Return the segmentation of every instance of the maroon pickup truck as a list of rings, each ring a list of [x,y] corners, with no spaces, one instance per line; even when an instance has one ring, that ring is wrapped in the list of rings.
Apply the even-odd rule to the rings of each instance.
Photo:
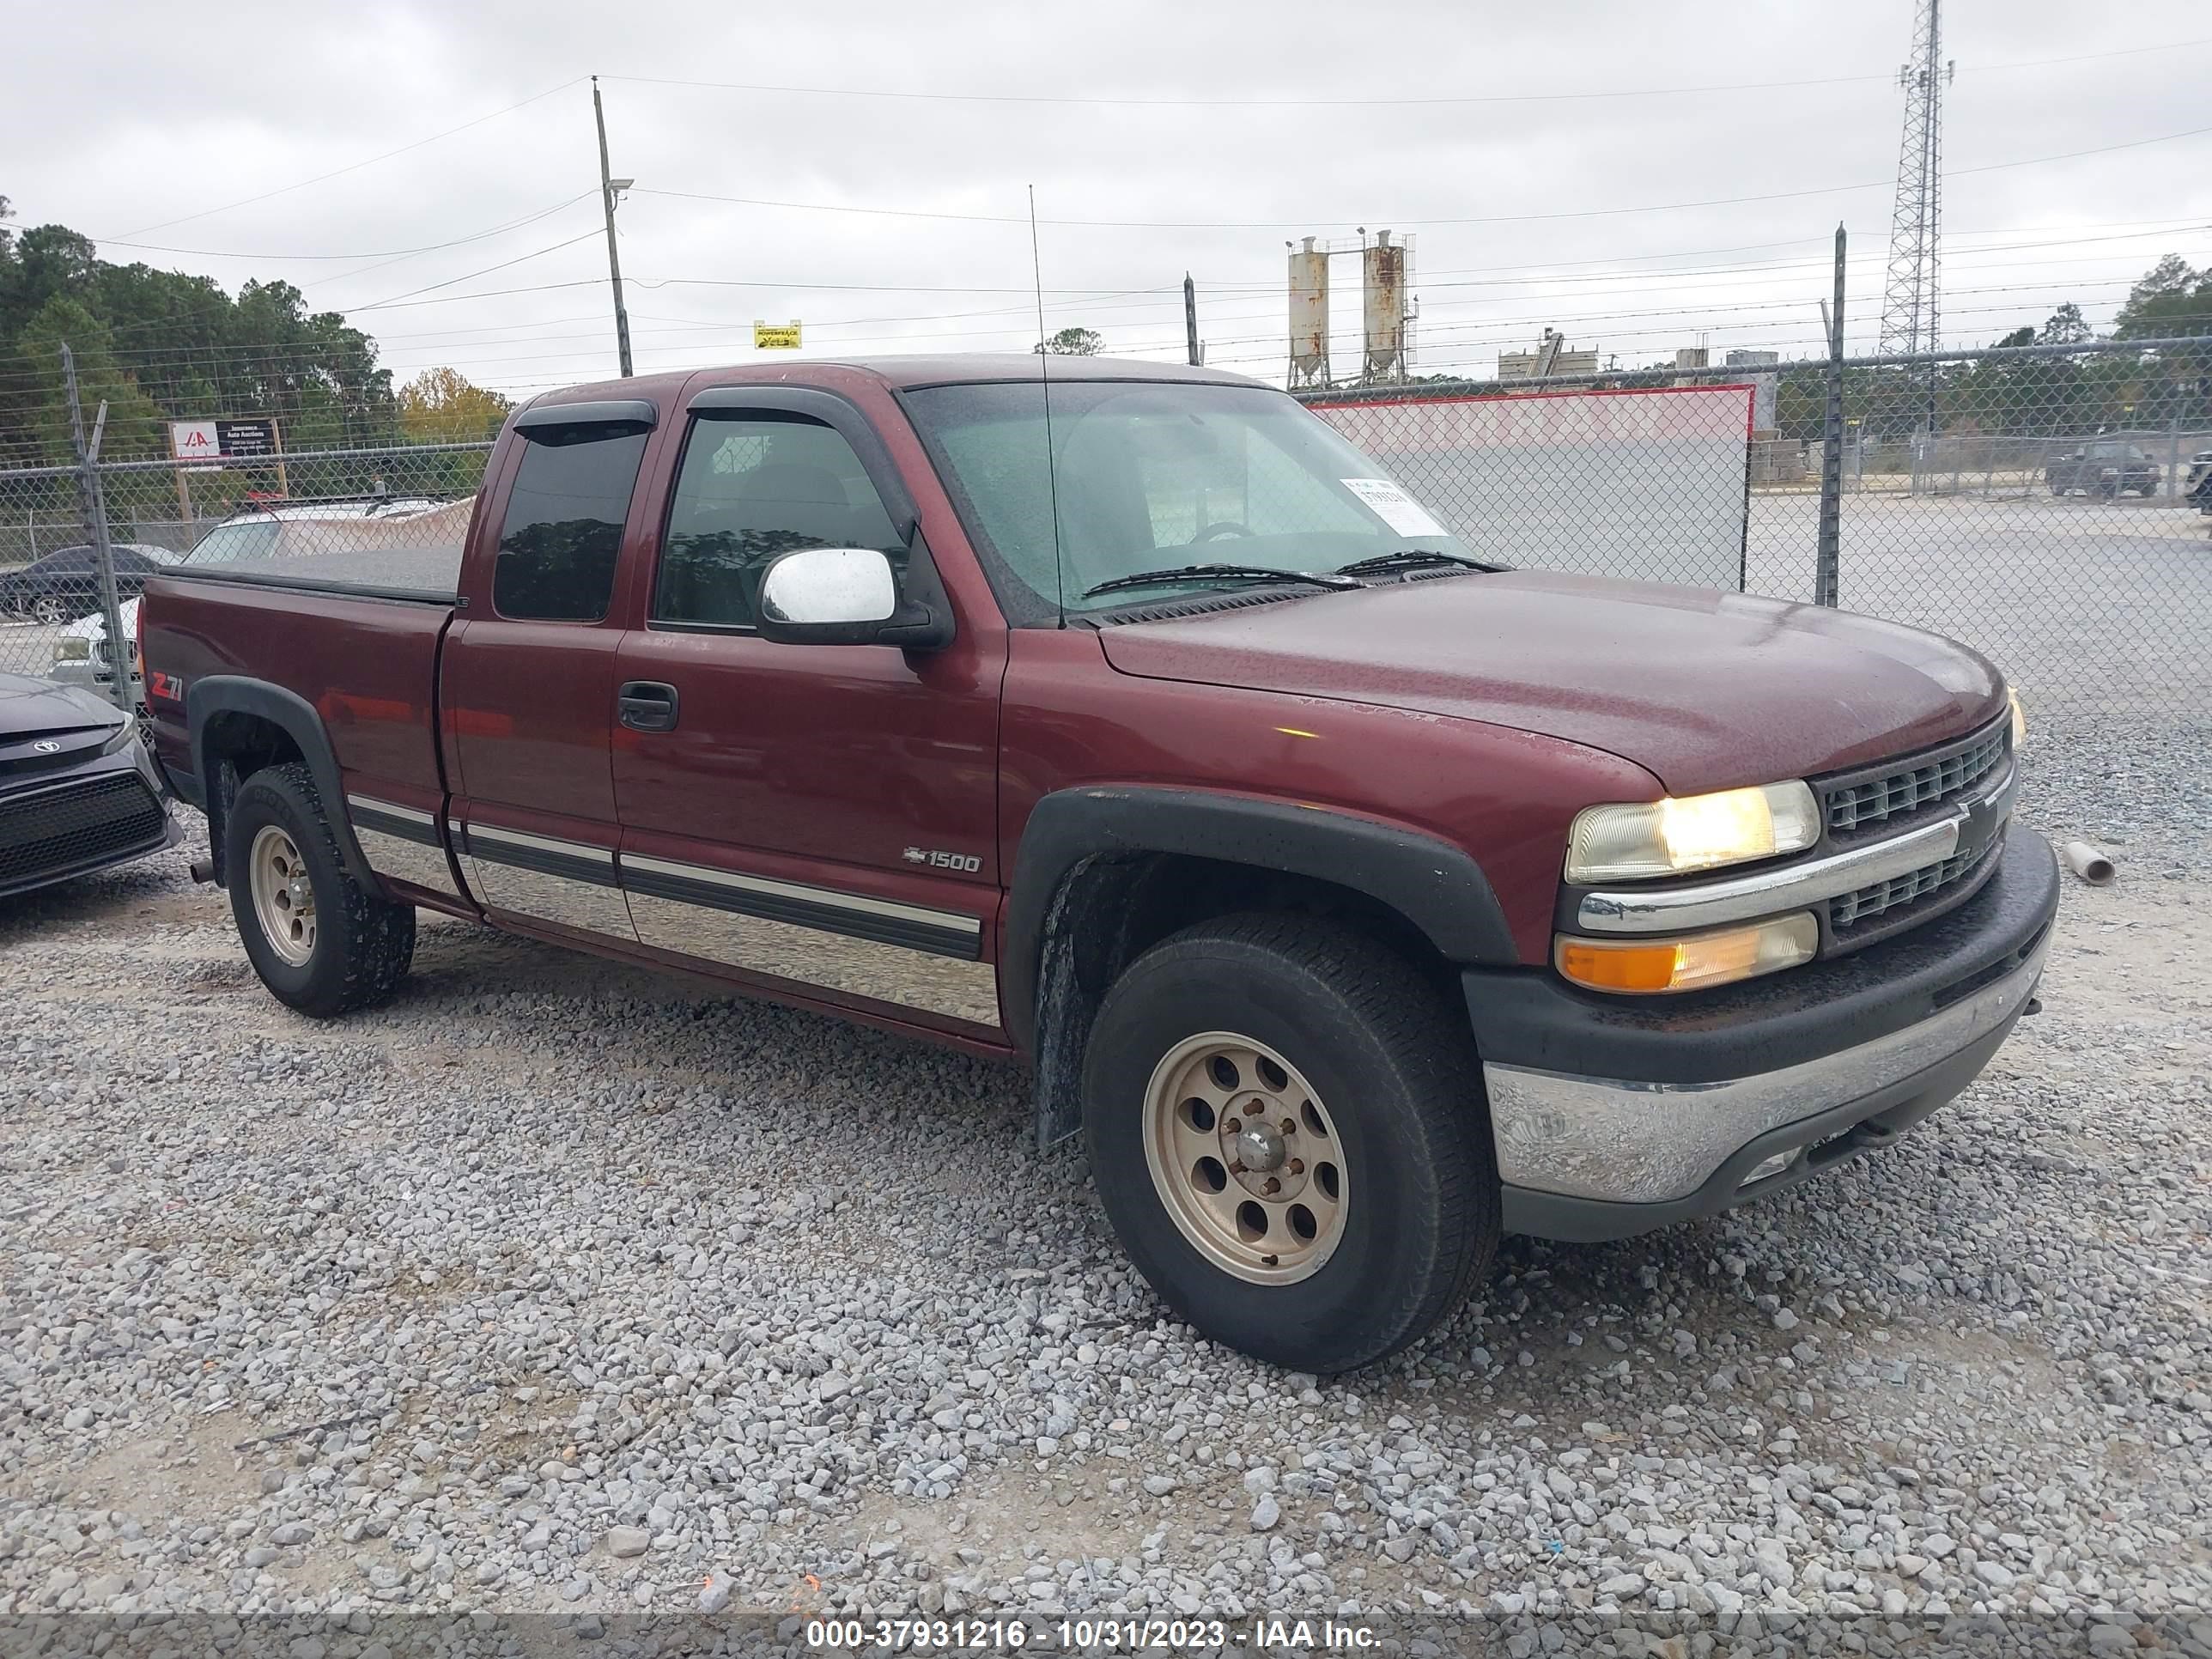
[[[1135,363],[957,356],[649,375],[542,396],[508,421],[461,544],[175,568],[149,583],[141,620],[159,762],[176,793],[206,810],[211,859],[259,977],[292,1008],[334,1016],[387,995],[408,969],[417,908],[443,912],[1033,1066],[1039,1145],[1082,1131],[1101,1200],[1127,1249],[1164,1298],[1209,1335],[1284,1364],[1333,1372],[1384,1356],[1431,1328],[1486,1270],[1502,1231],[1579,1241],[1622,1237],[1776,1191],[1898,1137],[1972,1079],[2033,1000],[2057,902],[2051,850],[2011,820],[2019,708],[1990,663],[1947,640],[1863,617],[1728,593],[1510,569],[1511,548],[1473,550],[1286,395],[1218,372]]]

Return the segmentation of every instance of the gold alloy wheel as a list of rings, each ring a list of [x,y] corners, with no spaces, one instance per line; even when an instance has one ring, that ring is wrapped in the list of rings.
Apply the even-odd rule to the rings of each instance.
[[[1334,1126],[1320,1098],[1293,1066],[1267,1046],[1247,1036],[1217,1031],[1192,1036],[1171,1049],[1155,1067],[1145,1097],[1143,1128],[1146,1164],[1160,1200],[1187,1241],[1212,1264],[1240,1279],[1262,1285],[1293,1284],[1321,1269],[1341,1240],[1349,1197],[1348,1178]]]
[[[315,902],[309,878],[294,842],[280,827],[268,824],[258,831],[251,849],[249,882],[256,917],[266,940],[287,965],[304,967],[313,957],[317,934]]]

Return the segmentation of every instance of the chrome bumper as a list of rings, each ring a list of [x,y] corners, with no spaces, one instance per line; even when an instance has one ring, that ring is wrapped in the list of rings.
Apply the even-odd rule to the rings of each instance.
[[[1749,1143],[1803,1121],[1805,1139],[1793,1146],[1786,1133],[1774,1136],[1786,1152],[1834,1133],[1832,1115],[1857,1101],[1869,1101],[1943,1065],[2004,1029],[2028,1003],[2051,944],[2047,929],[2030,956],[2010,972],[1919,1022],[1880,1038],[1779,1070],[1710,1083],[1656,1084],[1572,1075],[1500,1064],[1484,1065],[1500,1179],[1507,1187],[1566,1198],[1623,1204],[1662,1204],[1692,1197]],[[1782,1173],[1771,1146],[1741,1185],[1746,1194],[1769,1173]]]

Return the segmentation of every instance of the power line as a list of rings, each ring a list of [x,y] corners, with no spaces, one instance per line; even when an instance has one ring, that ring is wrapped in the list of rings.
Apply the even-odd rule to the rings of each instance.
[[[352,173],[449,137],[532,104],[579,82],[585,77],[579,76],[507,106],[440,132],[320,174],[220,206],[142,226],[112,238],[94,238],[95,241],[123,242],[125,239],[233,210]]]
[[[265,260],[272,262],[330,261],[406,258],[461,246],[534,222],[597,192],[587,191],[526,216],[489,228],[445,241],[411,248],[341,253],[282,253],[184,247],[108,239],[97,245],[210,258]]]
[[[738,82],[609,74],[602,79],[638,84],[776,94],[856,98],[906,101],[1154,108],[1289,108],[1450,106],[1703,95],[1888,82],[1888,73],[1875,73],[1769,82],[1531,93],[1407,96],[1394,92],[1353,98],[1124,97],[1106,95],[973,93]],[[2086,54],[1984,65],[1970,73],[2077,64],[2212,44],[2209,39]]]
[[[526,262],[560,250],[599,234],[599,230],[595,228],[559,242],[506,261],[376,302],[344,308],[344,314],[350,315],[398,305],[423,295]],[[461,295],[452,298],[463,299],[484,296]]]
[[[1881,180],[1717,198],[1540,213],[1435,217],[1369,214],[1368,220],[1407,228],[1557,222],[1755,204],[1888,188],[1892,180]],[[1026,224],[1026,218],[1018,216],[747,198],[640,187],[633,193],[769,209],[999,224]],[[1314,222],[1311,216],[1297,220],[1226,222],[1045,218],[1038,222],[1060,228],[1237,231],[1293,229]],[[2021,167],[2043,165],[2196,137],[2212,131],[2212,125],[2078,150],[1990,163],[1949,171],[1945,177],[1960,177]]]

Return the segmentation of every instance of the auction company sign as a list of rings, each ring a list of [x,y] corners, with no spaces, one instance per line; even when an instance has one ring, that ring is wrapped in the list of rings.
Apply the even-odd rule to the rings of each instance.
[[[170,423],[173,458],[191,471],[220,471],[226,463],[273,459],[283,454],[276,421],[268,418],[176,421]]]

